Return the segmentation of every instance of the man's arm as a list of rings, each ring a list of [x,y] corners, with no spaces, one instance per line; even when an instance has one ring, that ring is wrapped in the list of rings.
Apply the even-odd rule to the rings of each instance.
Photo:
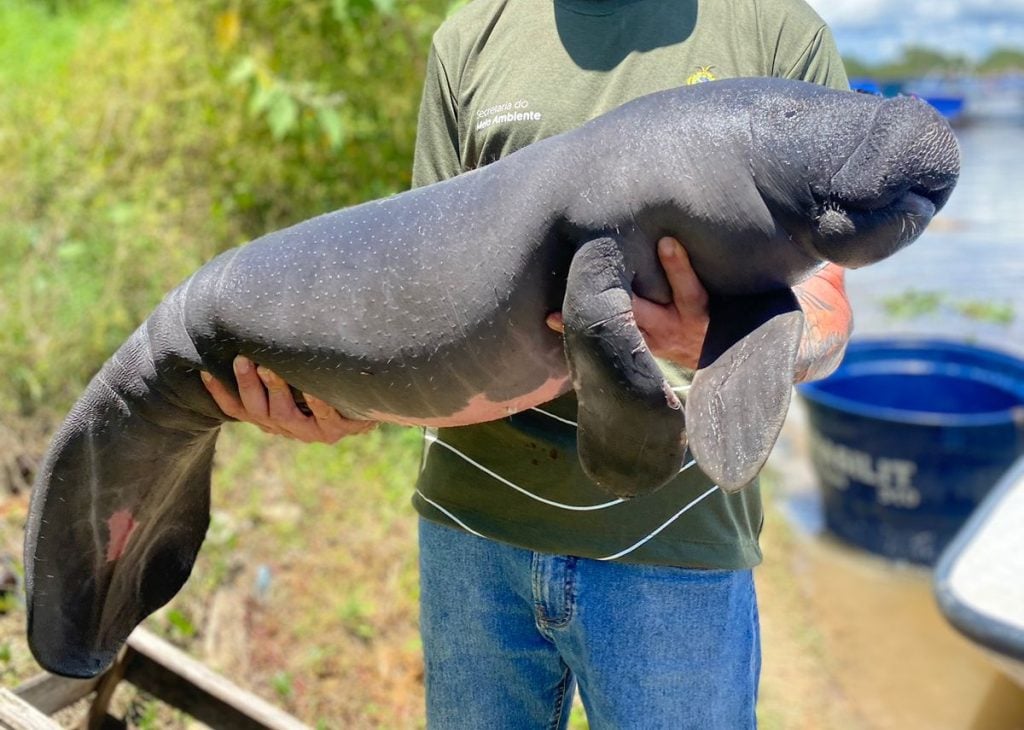
[[[458,82],[451,77],[444,63],[439,45],[443,42],[440,30],[429,52],[417,126],[412,175],[412,187],[416,188],[451,178],[463,172],[460,156],[458,95],[455,89]]]

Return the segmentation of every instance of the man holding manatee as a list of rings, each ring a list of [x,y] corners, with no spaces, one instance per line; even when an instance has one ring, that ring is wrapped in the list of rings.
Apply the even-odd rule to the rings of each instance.
[[[613,500],[584,476],[575,453],[575,397],[571,393],[539,408],[478,426],[427,431],[423,466],[412,501],[421,517],[421,625],[425,655],[428,724],[437,728],[565,727],[574,688],[578,683],[591,728],[753,728],[760,659],[758,619],[751,569],[762,559],[757,541],[763,515],[756,483],[730,496],[693,466],[656,493],[629,501]],[[430,184],[492,162],[530,143],[572,128],[637,96],[675,86],[743,76],[778,76],[846,88],[846,76],[829,30],[802,0],[473,0],[451,16],[436,33],[428,60],[413,173],[414,186]],[[687,373],[696,367],[708,322],[708,296],[690,266],[684,242],[666,238],[658,242],[658,253],[674,295],[669,305],[635,298],[634,315],[649,347],[685,392]],[[234,363],[240,397],[206,375],[207,388],[227,415],[303,441],[332,441],[373,428],[373,423],[346,419],[324,403],[307,395],[312,416],[299,411],[286,384],[274,374],[240,357]],[[798,379],[821,377],[837,364],[851,328],[842,270],[831,264],[795,289],[807,319],[799,357]],[[553,312],[547,324],[559,330],[560,315]]]

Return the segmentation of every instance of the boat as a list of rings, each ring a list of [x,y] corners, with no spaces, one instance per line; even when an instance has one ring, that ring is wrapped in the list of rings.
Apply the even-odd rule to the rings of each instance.
[[[942,613],[953,626],[980,647],[1005,674],[1024,688],[1024,553],[1024,457],[1021,457],[993,489],[964,525],[939,559],[933,577],[935,593]]]

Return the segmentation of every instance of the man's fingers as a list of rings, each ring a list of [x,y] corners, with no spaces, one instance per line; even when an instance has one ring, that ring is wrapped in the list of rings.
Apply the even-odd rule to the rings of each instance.
[[[323,426],[329,426],[341,423],[363,423],[365,422],[345,418],[334,408],[322,400],[308,393],[302,393],[312,415],[312,418]],[[364,423],[375,423],[370,420]]]
[[[658,240],[658,255],[672,292],[672,302],[665,304],[634,296],[632,302],[634,317],[649,349],[655,356],[671,360],[686,367],[694,367],[698,360],[707,327],[708,315],[708,297],[706,291],[693,270],[689,258],[683,248],[675,238],[666,237]]]
[[[318,398],[307,393],[302,393],[305,401],[311,412],[316,419],[322,421],[330,420],[335,417],[340,417],[337,411],[329,405]]]
[[[203,371],[200,374],[204,385],[216,404],[224,414],[232,418],[241,419],[244,412],[242,404],[235,394],[226,388],[221,381],[215,378],[209,372]]]
[[[285,436],[306,442],[325,441],[314,416],[308,416],[299,409],[289,385],[273,371],[261,366],[256,366],[256,373],[265,391],[267,410],[266,418],[261,418],[258,423],[266,432]]]
[[[334,443],[344,436],[357,432],[346,427],[347,421],[332,407],[316,397],[303,393],[305,400],[312,414],[308,419],[307,426],[311,434],[316,436],[312,440],[329,443]]]
[[[693,269],[686,250],[676,239],[665,237],[658,241],[658,255],[672,291],[674,304],[682,316],[697,312],[704,313],[707,307],[708,297],[707,293]]]
[[[634,317],[640,330],[659,330],[671,325],[676,315],[671,307],[634,295],[631,300]]]
[[[307,393],[303,393],[304,398],[312,413],[306,420],[306,434],[310,437],[305,440],[328,443],[334,443],[347,436],[365,433],[376,427],[379,422],[368,420],[349,419],[343,416],[335,409],[325,402]]]
[[[245,420],[264,422],[268,414],[267,389],[258,375],[254,363],[244,356],[237,356],[233,363],[233,368],[237,382],[240,400],[249,418]]]
[[[308,443],[317,442],[334,443],[344,434],[336,435],[322,428],[323,422],[312,415],[307,415],[299,409],[289,385],[274,372],[264,367],[257,367],[257,373],[267,389],[268,411],[268,423],[273,431]]]
[[[270,421],[278,423],[287,430],[292,430],[292,424],[307,418],[299,409],[295,402],[295,398],[288,384],[274,372],[260,365],[256,370],[259,378],[266,389],[267,409],[267,414]]]
[[[307,442],[334,443],[346,436],[364,433],[373,429],[378,422],[345,418],[327,403],[311,395],[303,394],[312,415],[307,415],[298,406],[290,386],[272,370],[256,365],[243,356],[238,356],[233,363],[239,393],[238,397],[209,373],[201,372],[202,381],[215,402],[225,415],[243,422],[251,423],[265,433],[284,436]]]
[[[378,425],[377,421],[368,420],[350,419],[343,416],[335,409],[328,404],[312,395],[304,393],[304,397],[313,415],[310,420],[314,423],[318,432],[318,439],[332,443],[346,436],[364,433],[374,429]]]

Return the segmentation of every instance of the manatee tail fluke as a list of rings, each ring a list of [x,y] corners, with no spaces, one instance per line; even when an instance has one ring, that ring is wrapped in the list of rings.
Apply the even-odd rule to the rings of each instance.
[[[710,304],[710,322],[699,364],[686,400],[686,417],[690,450],[702,471],[726,491],[737,491],[755,478],[765,462],[781,430],[790,402],[795,366],[804,324],[804,316],[793,293],[787,289],[761,295],[729,298],[713,298]]]
[[[569,270],[563,311],[566,353],[578,399],[578,452],[583,469],[598,485],[623,498],[653,491],[675,476],[683,463],[686,447],[685,418],[683,408],[646,346],[634,320],[628,280],[619,244],[609,237],[588,242],[577,251]]]
[[[144,324],[97,374],[54,437],[34,485],[25,542],[25,559],[29,645],[40,664],[50,672],[73,677],[92,677],[105,669],[135,626],[174,595],[187,579],[208,527],[210,474],[220,420],[182,407],[181,393],[167,386],[167,372],[181,363],[153,361],[153,350],[168,352],[167,343],[155,348]],[[184,371],[179,387],[201,387],[197,373]]]

